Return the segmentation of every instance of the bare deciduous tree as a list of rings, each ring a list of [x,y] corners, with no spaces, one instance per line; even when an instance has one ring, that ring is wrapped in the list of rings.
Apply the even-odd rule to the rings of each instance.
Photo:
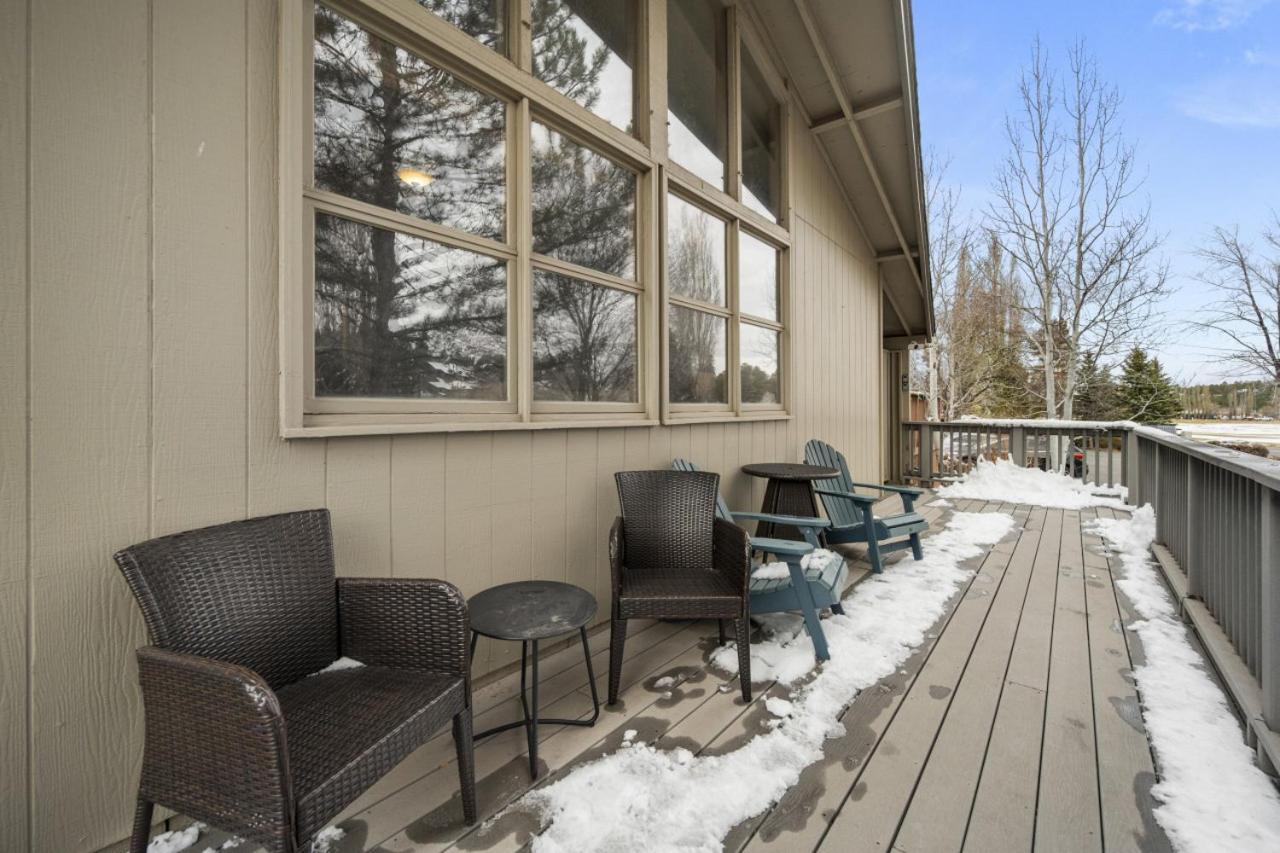
[[[1268,249],[1258,250],[1240,238],[1238,228],[1215,228],[1208,242],[1198,253],[1207,266],[1199,278],[1219,294],[1219,300],[1211,305],[1208,316],[1192,325],[1224,334],[1231,343],[1225,354],[1230,361],[1253,374],[1261,374],[1280,389],[1280,214],[1273,214],[1272,226],[1263,232],[1263,239]]]
[[[1167,284],[1166,269],[1157,256],[1161,238],[1151,230],[1149,208],[1137,198],[1144,182],[1137,172],[1133,149],[1124,141],[1118,90],[1102,81],[1095,62],[1080,42],[1068,51],[1068,78],[1060,83],[1039,40],[1020,81],[1018,110],[1005,121],[1010,150],[996,178],[988,225],[1017,266],[1023,283],[1022,304],[1030,344],[1043,373],[1043,397],[1047,416],[1071,418],[1082,356],[1087,352],[1106,360],[1147,336]]]

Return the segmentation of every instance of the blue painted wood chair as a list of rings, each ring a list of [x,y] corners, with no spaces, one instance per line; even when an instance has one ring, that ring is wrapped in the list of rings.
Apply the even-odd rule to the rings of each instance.
[[[920,534],[928,529],[928,522],[914,510],[914,501],[925,493],[921,489],[852,481],[844,456],[824,442],[813,438],[805,445],[805,461],[809,464],[835,469],[840,473],[834,478],[814,481],[815,491],[821,498],[831,526],[823,531],[822,538],[826,545],[867,542],[869,561],[875,573],[883,571],[883,556],[889,553],[910,548],[916,561],[923,558]],[[882,517],[874,516],[874,505],[879,498],[857,494],[858,487],[899,494],[902,500],[904,513]]]
[[[717,516],[734,523],[751,520],[790,526],[800,530],[806,541],[751,537],[750,544],[754,554],[771,555],[788,565],[788,578],[751,578],[749,585],[751,614],[756,615],[780,612],[800,611],[819,660],[828,660],[830,656],[818,612],[827,608],[838,614],[844,613],[839,599],[849,572],[844,559],[837,555],[819,565],[804,566],[804,558],[820,547],[820,532],[831,524],[826,519],[764,513],[731,511],[723,499],[717,495]],[[698,471],[697,467],[689,461],[677,458],[673,462],[673,469],[681,471]]]

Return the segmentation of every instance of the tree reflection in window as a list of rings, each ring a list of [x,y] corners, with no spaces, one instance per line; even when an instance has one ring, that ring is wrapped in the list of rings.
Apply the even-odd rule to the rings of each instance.
[[[534,379],[536,400],[596,402],[633,402],[637,400],[636,367],[637,298],[628,292],[540,270],[534,270]]]
[[[673,305],[669,315],[669,397],[671,403],[727,403],[725,319],[713,314]]]
[[[636,48],[636,0],[532,0],[532,69],[535,77],[547,83],[584,107],[625,131],[632,132],[634,111],[634,72]]]
[[[740,326],[740,378],[743,404],[775,404],[780,402],[779,361],[779,335],[775,331],[742,322]]]
[[[636,174],[537,122],[532,125],[533,248],[535,252],[624,278],[634,278]]]
[[[506,53],[504,20],[507,7],[505,0],[417,0],[419,5],[446,20],[483,44],[501,53]]]
[[[720,306],[725,305],[725,222],[676,196],[669,195],[667,209],[667,274],[669,291],[676,296]]]
[[[502,400],[506,399],[506,263],[498,259],[318,212],[315,219],[315,395],[338,396]]]
[[[418,57],[370,33],[319,4],[315,13],[315,184],[317,188],[493,239],[504,239],[506,214],[505,103],[470,87]]]

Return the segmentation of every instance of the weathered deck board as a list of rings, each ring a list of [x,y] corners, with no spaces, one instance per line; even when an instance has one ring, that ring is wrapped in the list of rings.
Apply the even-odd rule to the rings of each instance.
[[[1110,510],[1076,512],[975,501],[954,501],[954,511],[1011,512],[1019,529],[974,561],[979,569],[913,655],[892,675],[860,695],[841,717],[847,734],[828,742],[824,755],[772,809],[737,826],[725,841],[725,850],[768,851],[1038,851],[1042,850],[1167,851],[1170,844],[1152,818],[1153,761],[1129,670],[1143,658],[1135,636],[1123,627],[1134,615],[1112,581],[1117,562],[1087,528],[1092,519],[1116,515]],[[629,638],[621,706],[604,710],[595,728],[544,727],[540,732],[541,785],[621,745],[626,729],[636,729],[636,739],[704,754],[724,754],[769,729],[764,698],[789,692],[777,684],[757,683],[755,701],[744,705],[732,681],[706,664],[716,631],[714,623],[654,623],[642,626]],[[514,809],[473,828],[462,827],[451,741],[446,733],[426,745],[352,807],[338,822],[348,832],[338,850],[420,851],[526,850],[538,826],[533,815]],[[477,745],[477,771],[482,818],[495,816],[530,788],[523,733],[514,730]],[[590,701],[580,649],[571,645],[544,658],[542,690],[546,714],[581,717],[589,713]],[[477,688],[475,701],[480,729],[519,714],[515,673]],[[599,688],[606,681],[607,634],[590,638]],[[924,509],[940,531],[949,513],[926,502]],[[681,678],[674,687],[656,688],[655,681],[666,674]],[[855,562],[851,574],[856,578],[866,566]],[[224,837],[212,832],[201,845]]]

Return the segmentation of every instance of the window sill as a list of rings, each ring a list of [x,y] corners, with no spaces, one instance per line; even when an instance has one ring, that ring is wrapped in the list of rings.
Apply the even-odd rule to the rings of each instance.
[[[732,423],[766,421],[783,421],[792,419],[792,414],[782,410],[758,410],[756,411],[745,411],[738,415],[728,412],[690,412],[682,414],[677,412],[670,413],[662,419],[662,424],[668,426],[688,424],[711,423]]]
[[[573,418],[555,417],[526,421],[522,420],[432,421],[415,421],[385,422],[326,418],[319,422],[306,422],[301,426],[281,428],[281,436],[286,439],[303,439],[354,436],[389,435],[435,433],[484,432],[563,429],[591,429],[659,426],[659,420],[636,416],[632,417],[593,417]]]

